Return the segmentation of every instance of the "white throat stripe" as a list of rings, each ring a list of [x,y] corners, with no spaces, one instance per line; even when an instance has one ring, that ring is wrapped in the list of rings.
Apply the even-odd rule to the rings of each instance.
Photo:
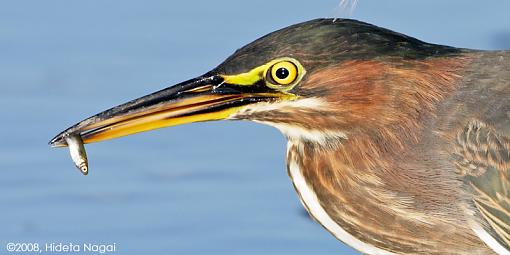
[[[321,205],[315,193],[307,183],[300,169],[298,164],[291,159],[289,163],[289,173],[300,196],[302,202],[309,211],[309,213],[337,238],[348,245],[361,252],[366,254],[381,255],[393,255],[394,253],[381,249],[369,244],[364,243],[346,231],[333,220],[326,212]]]

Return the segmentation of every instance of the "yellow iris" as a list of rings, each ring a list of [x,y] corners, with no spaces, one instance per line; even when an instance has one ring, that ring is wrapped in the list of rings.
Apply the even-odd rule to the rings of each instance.
[[[290,84],[295,81],[298,75],[298,71],[296,65],[293,63],[289,61],[283,61],[275,64],[271,67],[271,77],[277,84],[282,85],[286,85]]]

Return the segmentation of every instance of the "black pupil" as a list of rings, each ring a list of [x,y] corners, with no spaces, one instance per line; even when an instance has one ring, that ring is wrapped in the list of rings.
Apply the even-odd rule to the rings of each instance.
[[[276,77],[278,77],[280,79],[284,79],[288,77],[289,76],[289,72],[287,68],[282,67],[277,70],[276,71]]]

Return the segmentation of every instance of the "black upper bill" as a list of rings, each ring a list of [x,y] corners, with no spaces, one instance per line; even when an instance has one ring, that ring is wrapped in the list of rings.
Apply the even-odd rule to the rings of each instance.
[[[52,147],[60,147],[67,146],[64,136],[67,134],[76,134],[81,135],[85,143],[94,142],[90,138],[101,133],[110,132],[111,129],[119,128],[119,123],[133,122],[145,117],[157,115],[167,119],[177,117],[183,117],[192,115],[205,114],[252,103],[270,99],[275,97],[268,94],[266,89],[251,88],[244,86],[237,86],[229,84],[224,84],[222,76],[212,75],[206,75],[193,79],[189,80],[109,109],[86,119],[74,125],[63,131],[53,138],[49,143]],[[178,112],[177,114],[161,115],[163,114]],[[144,119],[143,121],[153,121]]]

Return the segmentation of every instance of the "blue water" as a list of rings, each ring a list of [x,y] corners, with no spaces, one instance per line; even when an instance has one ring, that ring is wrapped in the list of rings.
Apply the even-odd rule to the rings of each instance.
[[[357,254],[353,250],[343,245],[305,215],[286,173],[284,158],[286,141],[277,130],[247,122],[220,122],[193,124],[160,130],[87,146],[91,174],[85,178],[74,167],[66,149],[52,149],[46,144],[56,133],[84,118],[110,107],[208,71],[241,46],[275,29],[317,17],[348,16],[380,25],[432,42],[464,47],[487,49],[510,47],[510,2],[454,1],[392,1],[362,0],[352,13],[337,8],[339,0],[305,1],[182,1],[175,3],[168,1],[27,1],[0,1],[0,254],[8,254],[4,247],[8,242],[69,243],[116,244],[117,254]]]

